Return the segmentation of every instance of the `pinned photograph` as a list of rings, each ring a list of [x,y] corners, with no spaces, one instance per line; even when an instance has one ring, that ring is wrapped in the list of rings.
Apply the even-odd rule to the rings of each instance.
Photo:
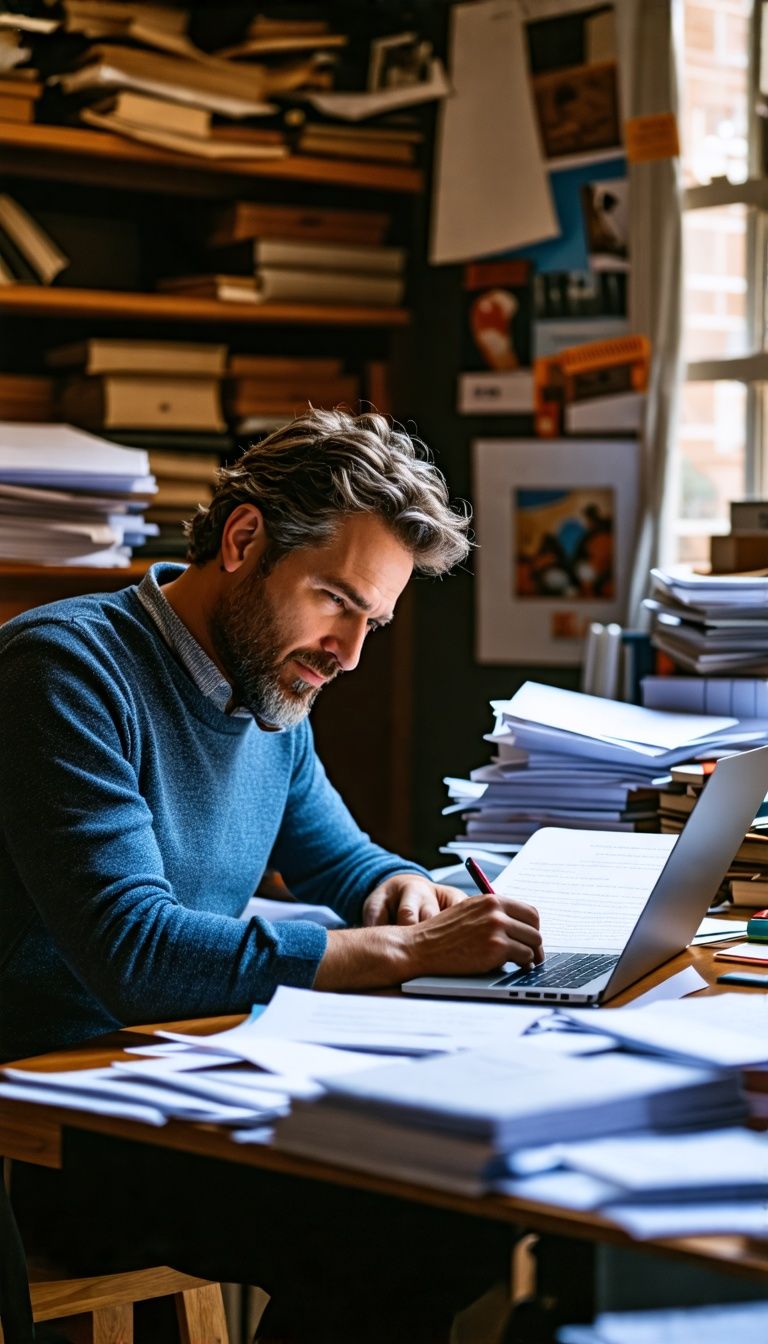
[[[428,82],[432,73],[433,45],[414,32],[399,33],[372,41],[368,75],[368,91],[409,88]]]
[[[556,597],[560,600],[581,601],[596,598],[614,598],[615,578],[613,548],[614,509],[614,490],[602,488],[526,488],[513,490],[514,581],[516,597],[529,599]]]
[[[626,179],[584,183],[581,189],[581,200],[590,266],[593,271],[629,270],[629,234],[628,183]]]
[[[544,153],[547,160],[605,150],[621,143],[617,70],[616,34],[613,8],[607,5],[530,20],[526,26],[531,83]]]
[[[532,349],[532,266],[526,259],[472,262],[464,268],[464,318],[462,368],[458,382],[458,408],[460,413],[503,414],[531,414],[533,407]]]
[[[583,661],[585,633],[591,622],[621,621],[635,539],[638,471],[638,443],[630,439],[506,439],[480,439],[473,443],[473,502],[478,548],[475,561],[476,658],[480,663],[528,666],[577,666]]]

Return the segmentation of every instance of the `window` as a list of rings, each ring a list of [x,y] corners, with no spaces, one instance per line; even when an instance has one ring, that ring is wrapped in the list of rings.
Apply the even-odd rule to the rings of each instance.
[[[757,81],[751,54],[760,16],[753,16],[754,0],[683,0],[683,37],[681,93],[681,133],[685,215],[683,223],[683,353],[687,367],[681,400],[681,415],[675,464],[677,508],[674,551],[677,560],[707,561],[709,535],[728,531],[728,501],[762,491],[762,385],[754,380],[766,372],[754,359],[731,369],[729,361],[742,359],[763,348],[764,216],[768,195],[763,197],[754,108]]]

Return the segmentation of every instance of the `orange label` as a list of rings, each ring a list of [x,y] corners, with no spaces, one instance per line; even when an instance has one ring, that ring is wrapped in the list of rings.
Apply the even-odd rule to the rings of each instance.
[[[632,118],[626,121],[624,126],[626,155],[630,163],[649,162],[679,156],[680,148],[677,120],[672,113],[661,113]]]

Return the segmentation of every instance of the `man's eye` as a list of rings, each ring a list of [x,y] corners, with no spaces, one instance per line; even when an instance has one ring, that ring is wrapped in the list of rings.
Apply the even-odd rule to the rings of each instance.
[[[334,605],[344,610],[345,604],[344,599],[338,595],[326,590],[326,595]]]

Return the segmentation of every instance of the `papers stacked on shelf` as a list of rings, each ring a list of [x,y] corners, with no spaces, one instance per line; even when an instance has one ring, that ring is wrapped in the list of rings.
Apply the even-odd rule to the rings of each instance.
[[[767,740],[765,721],[742,721],[731,716],[662,712],[527,681],[511,700],[493,702],[497,726],[488,739],[497,747],[492,763],[472,771],[470,780],[447,778],[451,804],[445,811],[463,813],[466,831],[447,846],[465,855],[478,849],[510,853],[542,826],[621,831],[656,831],[659,793],[671,766],[714,750],[731,751]]]
[[[654,614],[653,644],[685,670],[701,674],[718,675],[768,672],[768,575],[749,575],[705,576],[674,570],[652,569],[651,574],[653,582],[652,595],[644,603]]]
[[[132,547],[143,545],[146,537],[156,534],[156,527],[144,521],[143,508],[156,490],[146,452],[120,447],[67,425],[0,422],[0,561],[49,565],[128,566]]]

